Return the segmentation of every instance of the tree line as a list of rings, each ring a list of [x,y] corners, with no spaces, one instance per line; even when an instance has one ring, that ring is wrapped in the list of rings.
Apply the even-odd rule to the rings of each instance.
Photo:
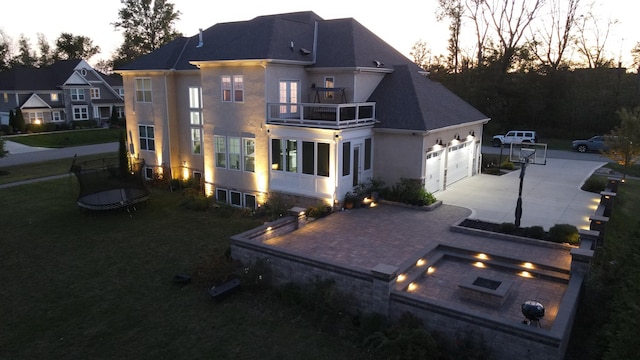
[[[105,73],[111,73],[112,69],[134,60],[140,56],[144,55],[183,35],[175,29],[175,23],[179,18],[180,12],[176,10],[174,4],[166,0],[121,0],[121,7],[118,12],[118,19],[112,23],[114,29],[123,31],[123,42],[110,58],[97,61],[95,68]],[[31,40],[24,35],[20,35],[16,43],[0,28],[0,72],[16,66],[43,67],[53,64],[56,60],[77,59],[89,59],[100,52],[100,47],[93,44],[93,40],[86,36],[63,32],[51,44],[43,33],[37,33],[37,49],[32,49]]]

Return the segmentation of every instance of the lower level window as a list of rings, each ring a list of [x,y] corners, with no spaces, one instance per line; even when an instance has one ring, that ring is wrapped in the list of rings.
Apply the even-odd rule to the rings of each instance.
[[[149,167],[146,167],[145,170],[145,178],[149,180],[153,179],[153,169]]]
[[[242,206],[242,201],[241,203],[242,198],[241,197],[241,193],[236,191],[230,191],[230,204],[234,206],[238,206],[238,207]]]
[[[217,189],[216,192],[216,197],[217,201],[223,203],[227,203],[227,190],[223,189]]]
[[[256,195],[246,194],[244,195],[245,199],[245,208],[256,209],[257,206]]]

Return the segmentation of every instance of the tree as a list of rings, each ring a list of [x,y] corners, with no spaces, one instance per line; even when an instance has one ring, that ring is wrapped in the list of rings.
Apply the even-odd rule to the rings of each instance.
[[[63,31],[56,41],[56,57],[63,60],[74,59],[89,59],[101,51],[100,50],[99,46],[94,46],[92,41],[89,37],[81,36],[76,36],[70,33],[64,33]]]
[[[431,55],[431,51],[428,47],[426,42],[421,39],[415,43],[412,47],[410,54],[413,58],[413,62],[425,70],[428,70],[430,62]]]
[[[612,130],[610,135],[605,140],[607,150],[603,154],[624,168],[623,175],[623,182],[626,177],[626,170],[628,165],[636,163],[640,158],[640,106],[630,110],[624,108],[620,109],[617,113],[621,121],[619,126]]]
[[[466,6],[469,11],[469,18],[473,21],[476,37],[476,56],[477,67],[481,67],[484,63],[484,52],[489,26],[489,25],[484,15],[484,8],[481,6],[484,0],[466,0]]]
[[[18,108],[15,115],[13,129],[14,127],[14,132],[22,132],[25,130],[26,126],[24,118],[22,112],[20,108]]]
[[[450,35],[448,42],[449,60],[454,73],[458,73],[459,69],[460,45],[460,36],[462,25],[462,18],[465,12],[465,8],[462,3],[462,0],[438,0],[439,8],[437,15],[437,20],[441,21],[449,17],[450,23],[449,27]]]
[[[543,66],[556,70],[564,63],[564,56],[569,46],[573,44],[574,37],[574,30],[576,27],[576,15],[579,8],[580,0],[568,0],[564,9],[562,0],[552,0],[550,4],[550,15],[543,18],[542,24],[542,28],[536,30],[533,36],[532,43],[533,54]]]
[[[7,70],[11,67],[11,39],[6,35],[2,29],[0,29],[0,72]]]
[[[34,67],[37,63],[37,58],[35,52],[31,48],[30,42],[28,38],[23,35],[21,35],[18,41],[19,48],[18,51],[18,55],[12,59],[12,65],[20,65],[30,67]]]
[[[180,15],[179,11],[174,10],[174,4],[164,0],[120,0],[124,7],[119,10],[119,21],[113,23],[115,28],[124,30],[124,41],[118,50],[114,58],[114,67],[134,60],[140,56],[147,54],[183,35],[175,29],[174,22],[178,20]]]
[[[609,19],[603,20],[597,16],[592,4],[588,13],[582,17],[577,23],[578,31],[580,35],[575,41],[578,51],[584,58],[589,68],[594,68],[609,67],[613,62],[612,58],[607,58],[605,51],[605,47],[612,27],[617,24],[617,20]]]
[[[38,41],[37,39],[39,51],[40,54],[38,60],[38,66],[43,67],[49,66],[55,62],[56,58],[56,53],[51,48],[47,39],[44,34],[38,32]]]
[[[15,127],[16,129],[15,116],[13,110],[10,110],[9,113],[9,130],[11,134],[13,134]]]
[[[5,157],[8,152],[9,151],[5,150],[5,142],[3,138],[1,136],[0,139],[0,158]]]
[[[485,6],[488,18],[488,22],[491,26],[497,37],[498,43],[496,54],[497,56],[496,61],[501,74],[505,74],[510,70],[514,60],[514,57],[520,49],[524,35],[544,4],[544,0],[501,0],[496,2],[481,1],[481,6]]]

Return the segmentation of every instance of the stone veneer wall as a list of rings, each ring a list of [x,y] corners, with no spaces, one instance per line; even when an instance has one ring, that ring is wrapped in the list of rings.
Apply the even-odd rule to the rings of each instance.
[[[583,279],[580,275],[571,278],[564,296],[561,302],[558,314],[550,330],[530,326],[520,323],[513,323],[493,318],[478,312],[474,312],[463,309],[458,309],[443,303],[437,303],[417,297],[405,292],[395,292],[391,295],[390,304],[390,318],[396,319],[404,313],[409,312],[421,319],[428,330],[443,333],[452,338],[470,333],[481,336],[484,343],[491,351],[491,357],[495,359],[526,359],[555,360],[563,358],[569,341],[569,337],[577,309]]]
[[[395,283],[397,268],[382,264],[370,269],[365,269],[340,265],[329,261],[316,259],[311,255],[302,256],[277,247],[263,244],[264,240],[289,232],[304,224],[298,217],[291,216],[232,237],[231,242],[231,254],[233,258],[240,261],[244,264],[250,264],[262,259],[267,262],[273,279],[273,285],[281,285],[291,282],[303,284],[318,280],[330,279],[334,281],[337,290],[348,298],[350,310],[356,310],[379,313],[387,316],[390,292]]]

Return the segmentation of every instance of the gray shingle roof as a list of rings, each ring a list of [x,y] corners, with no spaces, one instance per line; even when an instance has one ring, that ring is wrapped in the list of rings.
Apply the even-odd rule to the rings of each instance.
[[[37,68],[18,66],[4,72],[0,73],[0,89],[9,91],[32,90],[49,90],[58,89],[67,79],[81,60],[60,60],[47,67]]]
[[[426,131],[477,121],[488,120],[488,117],[446,88],[441,84],[428,79],[425,75],[420,74],[418,66],[411,64],[394,66],[394,72],[385,77],[368,100],[376,102],[377,119],[381,122],[375,127],[407,130]]]
[[[197,68],[190,61],[256,60],[266,59],[307,62],[309,67],[374,68],[374,61],[382,62],[384,68],[394,68],[393,74],[387,74],[369,100],[377,102],[377,117],[381,122],[376,127],[408,130],[425,131],[487,119],[484,115],[440,84],[434,82],[419,73],[421,69],[410,60],[352,18],[324,20],[311,11],[263,16],[246,21],[216,24],[202,32],[203,46],[198,47],[199,35],[178,39],[147,55],[117,70],[156,70],[169,69],[184,70]],[[299,49],[314,50],[314,38],[317,23],[317,43],[316,54],[305,54]]]

